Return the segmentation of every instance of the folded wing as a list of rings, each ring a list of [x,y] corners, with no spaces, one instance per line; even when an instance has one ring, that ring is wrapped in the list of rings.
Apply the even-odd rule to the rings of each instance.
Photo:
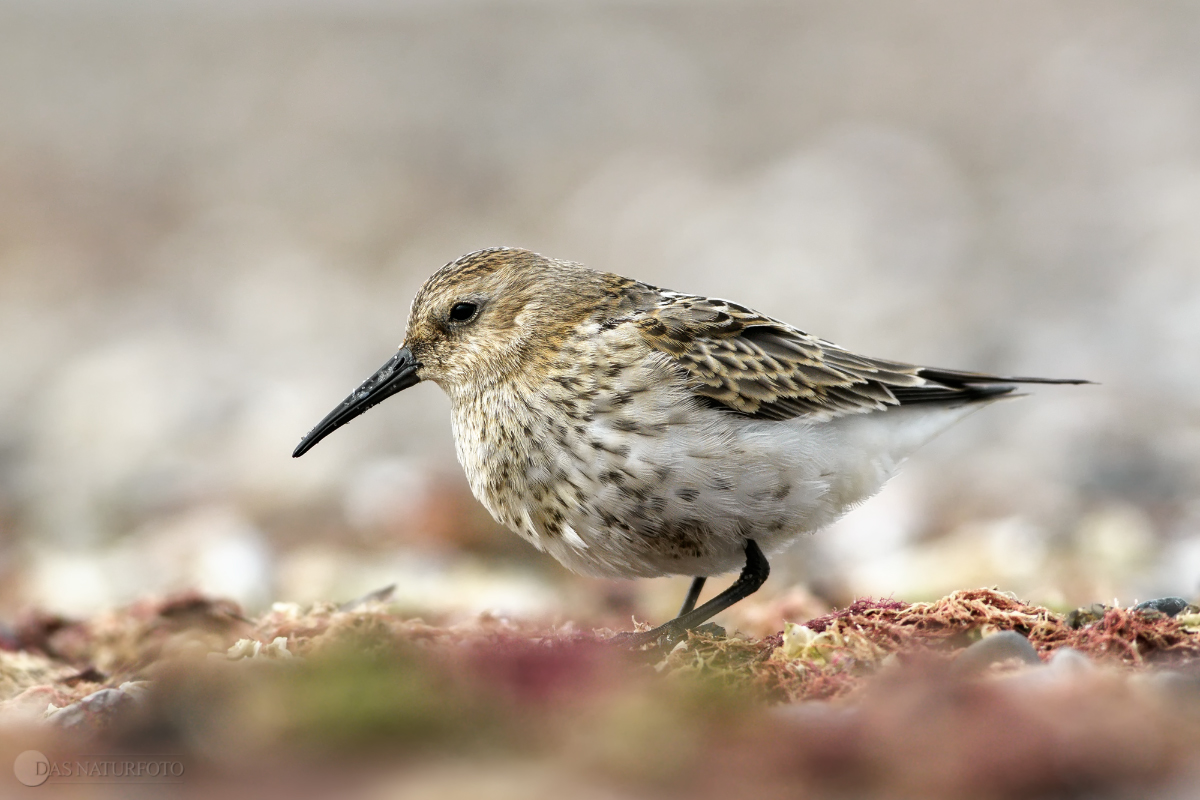
[[[688,376],[695,393],[709,403],[754,418],[781,420],[801,416],[824,419],[912,404],[957,404],[984,401],[1013,391],[1019,383],[1084,383],[1088,381],[1008,377],[923,367],[856,355],[790,326],[729,301],[667,293],[662,302],[628,319],[650,347],[673,358]]]

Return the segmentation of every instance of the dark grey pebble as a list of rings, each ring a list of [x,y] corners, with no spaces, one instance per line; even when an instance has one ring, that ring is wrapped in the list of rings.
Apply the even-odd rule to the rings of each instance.
[[[1162,613],[1169,617],[1173,617],[1177,615],[1187,608],[1189,604],[1187,600],[1179,597],[1167,597],[1159,599],[1149,600],[1138,604],[1133,607],[1133,611],[1154,611]]]

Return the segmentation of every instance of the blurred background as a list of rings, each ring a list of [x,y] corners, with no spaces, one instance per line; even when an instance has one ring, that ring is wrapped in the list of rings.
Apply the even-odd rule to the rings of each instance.
[[[923,450],[879,496],[781,559],[761,596],[722,619],[760,633],[866,594],[922,601],[958,588],[992,585],[1056,607],[1200,593],[1200,10],[1193,2],[698,2],[329,0],[0,0],[0,613],[32,605],[75,615],[191,586],[261,609],[276,601],[344,600],[394,582],[400,604],[430,615],[501,614],[626,623],[631,612],[661,620],[675,609],[687,580],[604,582],[573,576],[493,523],[472,498],[453,456],[448,404],[435,385],[420,385],[350,425],[299,461],[289,457],[299,437],[395,351],[414,292],[436,267],[480,246],[518,245],[680,290],[735,299],[866,354],[947,367],[1098,380],[1098,387],[1046,387],[973,416]]]

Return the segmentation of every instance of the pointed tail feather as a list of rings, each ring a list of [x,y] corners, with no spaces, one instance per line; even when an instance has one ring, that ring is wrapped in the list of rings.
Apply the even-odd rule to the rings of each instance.
[[[1004,396],[1022,396],[1014,393],[1018,384],[1026,383],[1051,384],[1088,384],[1093,382],[1079,379],[1059,379],[1028,377],[1009,377],[986,374],[934,368],[919,368],[917,375],[929,382],[921,386],[899,387],[888,387],[900,405],[931,404],[951,405],[984,402]]]
[[[1065,379],[1030,377],[1009,377],[962,371],[924,367],[918,370],[917,374],[921,377],[950,387],[961,388],[967,388],[974,384],[1015,384],[1026,383],[1049,384],[1067,384],[1074,385],[1093,384],[1094,382],[1082,379]]]

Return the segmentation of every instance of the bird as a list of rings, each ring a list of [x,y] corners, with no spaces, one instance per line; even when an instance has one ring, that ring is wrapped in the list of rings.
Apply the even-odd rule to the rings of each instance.
[[[921,366],[862,356],[736,302],[677,292],[519,248],[499,247],[475,251],[448,263],[427,279],[412,302],[403,343],[392,357],[302,438],[292,455],[299,458],[335,430],[396,393],[427,380],[438,385],[450,399],[456,453],[474,495],[496,520],[577,573],[615,579],[685,575],[693,579],[678,616],[654,629],[620,635],[632,646],[671,642],[758,590],[769,576],[769,558],[799,537],[822,529],[881,489],[910,453],[969,412],[1013,394],[1019,384],[1081,384],[1084,380],[1002,376]],[[707,578],[740,570],[730,587],[697,606]]]

